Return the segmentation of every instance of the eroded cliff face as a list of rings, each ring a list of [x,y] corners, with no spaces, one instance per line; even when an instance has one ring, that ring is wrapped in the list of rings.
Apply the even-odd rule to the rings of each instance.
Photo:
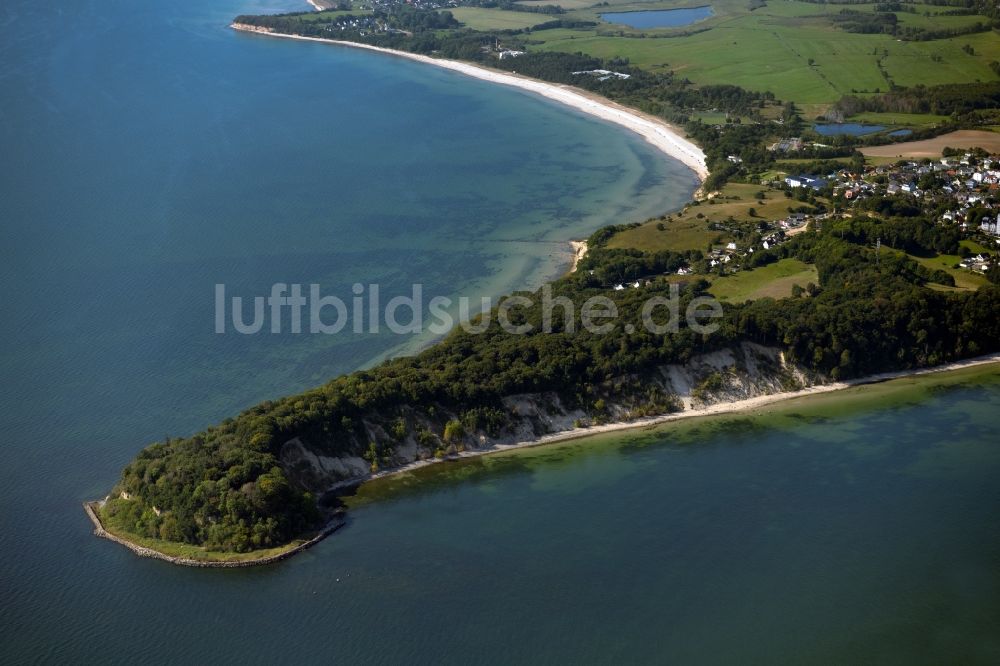
[[[625,376],[596,389],[589,404],[569,406],[556,392],[509,395],[502,400],[505,424],[489,433],[481,429],[457,428],[458,432],[445,433],[448,422],[462,421],[460,415],[437,406],[419,411],[407,406],[392,415],[365,413],[361,426],[344,448],[352,454],[330,455],[295,437],[281,447],[280,460],[291,480],[318,494],[348,482],[364,480],[376,472],[462,451],[482,450],[534,440],[540,437],[601,423],[626,422],[675,412],[696,410],[716,404],[804,388],[827,381],[787,361],[780,350],[745,342],[737,347],[699,356],[682,365],[665,365],[649,376]]]

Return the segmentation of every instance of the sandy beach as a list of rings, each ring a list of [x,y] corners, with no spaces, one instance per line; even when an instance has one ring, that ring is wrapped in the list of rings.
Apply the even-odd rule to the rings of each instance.
[[[680,130],[656,118],[570,86],[560,85],[489,69],[463,62],[437,58],[346,41],[278,33],[260,27],[234,23],[230,27],[236,30],[275,37],[325,43],[364,49],[406,58],[458,72],[471,77],[528,91],[571,107],[586,114],[611,122],[635,132],[664,154],[685,164],[703,180],[709,175],[704,154],[698,146],[684,137]]]
[[[684,419],[742,412],[750,412],[771,404],[796,398],[828,393],[866,384],[872,384],[897,379],[953,371],[988,364],[1000,363],[1000,353],[997,353],[924,369],[883,373],[845,381],[812,386],[801,390],[763,395],[743,400],[718,403],[668,414],[625,422],[618,422],[557,432],[534,439],[506,445],[497,445],[490,448],[460,452],[443,459],[418,460],[406,465],[386,470],[367,477],[347,480],[333,485],[327,492],[353,486],[362,482],[403,473],[447,460],[478,457],[518,449],[539,446],[602,434],[644,428]]]

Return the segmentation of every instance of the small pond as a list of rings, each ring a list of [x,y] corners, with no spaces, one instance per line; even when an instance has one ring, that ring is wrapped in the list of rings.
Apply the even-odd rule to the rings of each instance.
[[[885,130],[887,127],[880,125],[869,125],[857,123],[830,123],[828,124],[818,124],[814,126],[815,131],[824,136],[844,135],[861,136],[878,132]]]
[[[699,7],[665,10],[653,10],[605,13],[600,15],[602,19],[612,23],[621,24],[634,28],[658,28],[683,27],[711,17],[714,13],[708,5]]]

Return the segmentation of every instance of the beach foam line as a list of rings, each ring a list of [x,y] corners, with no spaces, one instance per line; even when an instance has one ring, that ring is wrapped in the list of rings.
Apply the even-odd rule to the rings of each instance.
[[[683,136],[680,130],[659,119],[567,85],[554,84],[510,73],[500,72],[463,62],[437,58],[391,49],[346,41],[273,32],[267,28],[236,23],[229,26],[235,30],[274,37],[326,43],[369,50],[406,58],[458,72],[479,79],[528,91],[571,107],[586,114],[605,120],[635,132],[664,154],[683,163],[703,180],[709,175],[704,152],[695,144]]]

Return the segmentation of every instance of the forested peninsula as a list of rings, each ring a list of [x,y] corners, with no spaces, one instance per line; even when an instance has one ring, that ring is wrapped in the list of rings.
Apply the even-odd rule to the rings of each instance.
[[[564,309],[556,308],[548,327],[543,326],[543,292],[510,294],[519,304],[502,301],[478,320],[486,330],[477,334],[458,328],[422,353],[342,376],[306,393],[263,403],[192,436],[158,442],[140,451],[97,512],[105,528],[121,537],[220,553],[246,553],[281,547],[319,531],[331,517],[321,498],[331,489],[410,462],[539,437],[557,431],[676,412],[711,403],[885,372],[921,368],[1000,351],[1000,277],[994,267],[972,289],[956,284],[955,272],[938,268],[921,258],[969,251],[967,235],[958,225],[941,225],[937,210],[914,204],[901,193],[881,193],[846,215],[829,185],[798,189],[782,183],[761,184],[758,174],[776,161],[766,144],[803,132],[803,121],[794,104],[734,86],[695,86],[670,72],[654,72],[577,54],[548,53],[517,56],[517,73],[575,85],[680,124],[705,151],[711,171],[706,193],[734,183],[753,188],[746,214],[710,217],[725,195],[693,202],[683,210],[643,224],[613,224],[593,234],[578,269],[545,287],[578,305],[597,295],[611,299],[619,314],[601,334],[572,324]],[[643,307],[652,297],[679,295],[681,312],[696,298],[715,295],[734,280],[790,265],[807,267],[815,277],[777,296],[723,299],[716,332],[700,333],[681,320],[677,331],[656,335],[643,325]],[[456,30],[447,15],[400,8],[386,30],[342,37],[369,43],[499,66],[502,61],[483,47],[518,35]],[[969,123],[994,92],[995,84],[970,84],[954,94],[967,102],[936,133]],[[842,161],[825,167],[862,169],[861,140],[809,150],[799,158]],[[751,116],[774,108],[783,122],[710,125],[692,117],[693,111],[711,108]],[[796,233],[770,232],[760,210],[779,205],[809,219]],[[236,21],[304,35],[289,17],[243,17]],[[499,324],[501,307],[532,332],[513,336]],[[667,238],[680,223],[690,242],[631,242],[631,238]],[[628,77],[577,76],[583,70],[616,71]]]
[[[884,260],[877,264],[870,249],[842,240],[832,232],[812,231],[798,236],[763,262],[790,256],[817,263],[820,281],[808,296],[725,305],[721,329],[712,335],[694,335],[685,326],[676,334],[655,337],[639,325],[641,302],[658,293],[668,295],[669,283],[654,281],[642,290],[607,291],[607,276],[641,280],[659,276],[673,256],[601,248],[601,231],[578,272],[553,283],[553,294],[582,302],[596,293],[612,297],[620,312],[613,333],[561,332],[558,309],[553,334],[509,335],[492,318],[487,333],[475,336],[459,329],[423,353],[343,376],[307,393],[265,403],[191,437],[160,442],[145,449],[125,469],[102,513],[113,530],[238,552],[284,544],[319,526],[316,494],[339,479],[362,478],[365,471],[348,466],[320,478],[308,458],[362,460],[370,471],[401,463],[406,456],[442,457],[459,450],[489,445],[489,441],[524,433],[525,423],[535,435],[545,434],[544,421],[552,415],[573,413],[580,424],[666,413],[681,408],[680,399],[665,388],[662,367],[687,364],[700,355],[734,349],[747,342],[784,351],[787,366],[773,360],[769,372],[777,390],[802,387],[793,367],[823,378],[847,378],[891,370],[924,367],[1000,350],[1000,288],[991,285],[970,293],[948,293],[927,289],[928,274],[910,260]],[[695,380],[706,401],[737,381],[734,374],[708,369]],[[542,325],[539,305],[515,313],[519,322]],[[703,293],[704,285],[696,281],[685,286],[681,303]],[[534,411],[518,412],[518,402],[530,402]]]

